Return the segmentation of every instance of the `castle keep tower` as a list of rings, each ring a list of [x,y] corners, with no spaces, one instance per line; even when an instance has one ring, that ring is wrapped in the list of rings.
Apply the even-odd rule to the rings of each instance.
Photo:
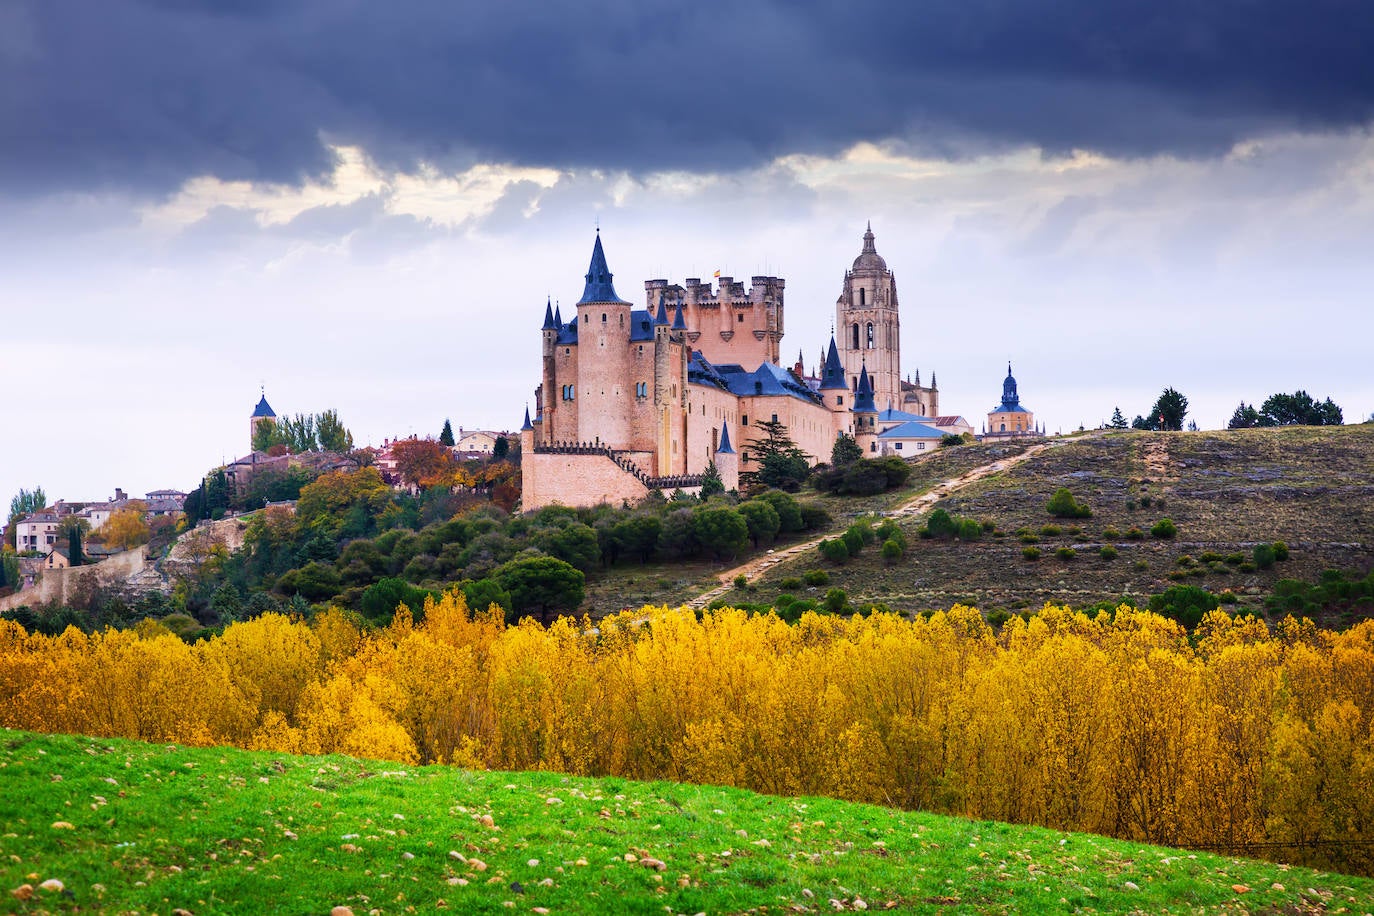
[[[250,441],[249,450],[252,451],[252,444],[256,437],[258,424],[265,421],[275,424],[277,420],[277,416],[266,400],[265,390],[261,392],[261,397],[250,418]]]
[[[902,401],[900,366],[900,332],[895,277],[876,250],[870,223],[864,235],[862,251],[845,274],[843,289],[837,302],[836,329],[846,381],[853,392],[857,393],[862,370],[867,366],[874,402],[880,405],[900,405]]]

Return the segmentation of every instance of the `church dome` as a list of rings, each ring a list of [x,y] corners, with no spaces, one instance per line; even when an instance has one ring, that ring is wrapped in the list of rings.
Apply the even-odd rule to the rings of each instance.
[[[863,237],[864,244],[861,254],[854,260],[852,268],[852,272],[867,271],[887,271],[887,265],[885,259],[877,254],[874,242],[875,237],[871,230],[870,223]]]

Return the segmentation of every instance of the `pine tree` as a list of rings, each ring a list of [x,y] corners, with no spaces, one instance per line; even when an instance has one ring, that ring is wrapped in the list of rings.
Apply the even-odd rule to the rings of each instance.
[[[1109,427],[1115,429],[1127,429],[1129,425],[1118,405],[1114,410],[1113,414],[1109,423]]]
[[[72,526],[69,532],[69,560],[70,566],[76,567],[82,565],[83,561],[81,530],[80,526]]]
[[[446,417],[439,439],[439,443],[450,448],[455,445],[455,440],[450,421]]]
[[[704,472],[700,492],[700,499],[705,500],[712,496],[724,493],[725,488],[714,461],[710,461]]]

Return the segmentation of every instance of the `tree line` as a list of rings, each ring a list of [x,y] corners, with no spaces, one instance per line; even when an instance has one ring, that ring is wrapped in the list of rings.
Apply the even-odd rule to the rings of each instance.
[[[402,606],[384,629],[363,630],[337,609],[304,620],[271,613],[191,645],[150,621],[133,630],[39,636],[0,620],[0,724],[14,728],[305,753],[342,753],[394,761],[734,785],[778,795],[821,795],[1175,845],[1206,847],[1368,875],[1374,867],[1374,620],[1334,633],[1290,617],[1272,629],[1258,619],[1211,611],[1192,635],[1165,617],[1127,607],[1090,615],[1048,605],[1028,620],[1013,618],[995,635],[976,610],[960,607],[911,620],[883,613],[848,618],[804,613],[797,624],[731,609],[700,613],[644,608],[598,621],[506,624],[499,608],[473,614],[456,590],[413,611]]]

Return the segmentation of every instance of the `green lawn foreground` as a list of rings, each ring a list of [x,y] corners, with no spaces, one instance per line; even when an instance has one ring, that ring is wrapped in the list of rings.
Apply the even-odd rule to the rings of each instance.
[[[327,913],[342,905],[359,914],[455,910],[467,913],[661,913],[818,912],[896,909],[906,912],[1368,913],[1374,910],[1374,880],[1057,832],[810,798],[780,798],[715,787],[565,777],[558,774],[475,772],[448,767],[413,768],[341,757],[303,757],[0,730],[0,912],[237,913]]]

